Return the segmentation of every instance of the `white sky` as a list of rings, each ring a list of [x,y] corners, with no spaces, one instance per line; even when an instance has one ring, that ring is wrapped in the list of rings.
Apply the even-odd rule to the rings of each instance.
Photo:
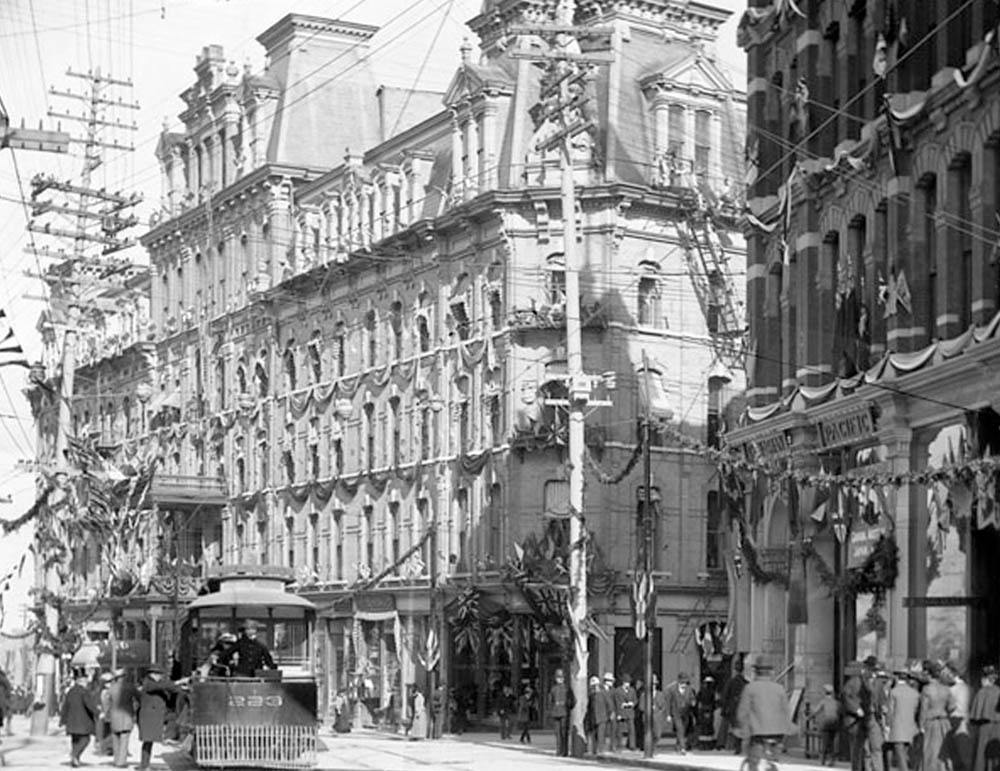
[[[108,152],[108,162],[95,173],[94,184],[112,190],[139,191],[147,198],[139,213],[144,222],[159,198],[160,180],[154,148],[165,121],[177,131],[182,103],[178,94],[193,83],[195,58],[207,44],[222,44],[227,57],[242,66],[248,59],[259,72],[263,65],[263,51],[254,37],[290,11],[377,25],[381,28],[370,44],[371,58],[386,85],[413,86],[419,71],[421,89],[445,89],[459,61],[459,47],[464,36],[476,41],[464,22],[478,14],[482,0],[302,0],[293,3],[270,0],[0,0],[0,95],[14,124],[37,125],[49,109],[80,114],[82,103],[48,95],[49,88],[82,93],[86,82],[64,75],[68,69],[82,72],[99,67],[103,73],[134,82],[134,88],[111,92],[141,106],[139,111],[116,110],[121,120],[138,124],[137,132],[108,131],[103,138],[135,143],[135,153]],[[48,266],[26,252],[25,216],[15,166],[28,194],[30,177],[39,172],[52,173],[63,179],[78,179],[82,163],[81,158],[5,150],[0,151],[0,276],[0,302],[31,361],[42,354],[35,324],[44,302],[30,298],[44,293],[39,281],[22,275]],[[13,468],[18,460],[34,458],[30,410],[21,392],[25,372],[20,368],[1,368],[0,373],[0,498],[10,495],[14,502],[0,505],[0,517],[10,519],[25,511],[33,497],[34,478]],[[735,13],[722,30],[717,52],[737,85],[745,83],[745,59],[734,43],[740,0],[715,0]],[[32,573],[30,569],[4,596],[4,629],[16,628],[24,620],[15,608],[24,602]],[[29,531],[0,538],[0,577],[17,564],[30,539]],[[341,64],[333,62],[322,77],[336,77]],[[83,127],[63,121],[63,128],[71,131]]]

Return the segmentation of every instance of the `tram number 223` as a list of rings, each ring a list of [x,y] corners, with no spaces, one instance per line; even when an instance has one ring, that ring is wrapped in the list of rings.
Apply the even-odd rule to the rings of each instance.
[[[229,700],[229,706],[237,708],[260,708],[265,707],[272,708],[276,708],[281,706],[283,702],[282,695],[251,695],[247,696],[239,695],[230,695]]]

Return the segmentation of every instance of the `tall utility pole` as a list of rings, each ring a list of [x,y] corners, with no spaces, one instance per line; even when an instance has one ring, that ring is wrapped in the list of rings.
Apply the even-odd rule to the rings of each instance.
[[[605,404],[592,399],[593,378],[584,374],[577,245],[573,139],[593,129],[587,108],[587,84],[596,65],[611,62],[613,55],[610,50],[612,29],[572,25],[575,3],[564,1],[559,5],[557,24],[512,28],[510,33],[541,43],[541,48],[512,50],[510,56],[542,63],[543,69],[540,101],[531,113],[538,128],[548,125],[552,130],[541,138],[536,149],[541,152],[559,149],[561,157],[561,204],[563,224],[566,302],[566,336],[569,427],[568,440],[570,527],[569,604],[573,635],[573,656],[569,678],[574,700],[570,724],[570,754],[582,758],[587,745],[584,721],[587,704],[587,635],[585,621],[588,615],[587,592],[587,548],[584,515],[585,415],[587,409]],[[584,54],[580,47],[580,40],[587,40],[592,46]]]
[[[639,590],[636,603],[637,631],[642,630],[644,678],[643,710],[645,715],[651,716],[653,712],[653,682],[654,630],[649,628],[649,604],[656,601],[653,585],[654,529],[651,450],[652,440],[652,412],[651,408],[652,394],[648,359],[644,349],[643,354],[643,375],[645,392],[643,426],[643,490],[642,545],[640,549],[642,576],[638,584]],[[654,754],[653,721],[647,719],[644,723],[644,757],[651,758]]]
[[[54,258],[58,261],[38,277],[49,285],[53,322],[63,328],[58,413],[54,444],[55,454],[53,471],[68,483],[69,462],[66,453],[71,425],[78,336],[106,310],[99,295],[108,285],[108,255],[135,243],[120,236],[122,232],[138,223],[137,217],[128,211],[142,199],[137,195],[125,195],[92,188],[92,173],[103,164],[103,150],[133,150],[132,146],[102,140],[102,131],[108,127],[134,131],[137,125],[105,120],[108,108],[136,110],[138,105],[108,98],[108,89],[114,87],[132,87],[132,82],[103,76],[99,70],[82,73],[69,70],[67,76],[85,81],[90,89],[85,93],[50,91],[53,96],[82,102],[85,110],[80,114],[49,110],[49,116],[84,124],[86,132],[82,138],[69,137],[69,142],[82,145],[84,162],[79,183],[75,184],[40,175],[32,179],[32,218],[28,225],[29,231],[72,242],[70,251],[31,248],[36,257]],[[39,706],[32,714],[31,735],[41,735],[47,732],[48,718],[55,702],[55,685],[59,665],[47,640],[39,649],[36,670],[36,702]],[[49,598],[60,593],[60,579],[55,569],[43,567],[39,577]],[[59,628],[58,613],[49,600],[43,610],[48,638],[54,640]],[[61,229],[35,219],[50,214],[75,220],[75,229]],[[99,255],[88,254],[95,244],[102,247]],[[43,198],[49,192],[60,194],[60,199]]]

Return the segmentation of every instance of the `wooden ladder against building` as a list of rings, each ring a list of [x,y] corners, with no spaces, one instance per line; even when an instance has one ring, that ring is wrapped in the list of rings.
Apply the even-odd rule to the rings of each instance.
[[[678,632],[670,649],[670,653],[685,653],[699,624],[704,618],[704,612],[710,607],[712,600],[712,595],[706,593],[698,596],[693,607],[682,617]]]
[[[743,367],[746,330],[745,310],[739,298],[726,254],[713,224],[711,215],[699,195],[697,204],[693,206],[684,220],[683,243],[689,275],[706,321],[716,358],[731,367]]]

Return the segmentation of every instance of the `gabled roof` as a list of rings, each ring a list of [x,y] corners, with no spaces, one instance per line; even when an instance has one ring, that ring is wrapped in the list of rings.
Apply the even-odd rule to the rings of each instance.
[[[513,92],[514,86],[514,81],[502,68],[494,66],[465,63],[459,67],[448,88],[445,93],[443,101],[445,105],[451,106],[465,99],[485,91],[494,91],[508,94]]]
[[[661,81],[681,91],[732,92],[734,86],[722,69],[716,64],[714,60],[703,52],[687,44],[675,43],[670,54],[661,64],[650,70],[640,78],[640,84],[644,87]]]

